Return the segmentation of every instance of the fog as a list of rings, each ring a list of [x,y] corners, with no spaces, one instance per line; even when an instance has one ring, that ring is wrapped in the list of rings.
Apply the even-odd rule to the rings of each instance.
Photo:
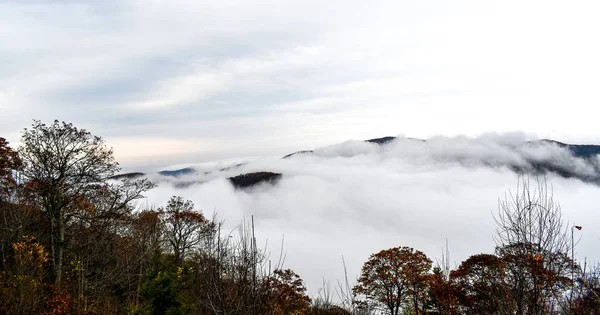
[[[193,167],[198,173],[177,178],[154,175],[149,175],[159,186],[147,193],[146,205],[163,206],[170,196],[178,195],[191,200],[209,217],[216,213],[218,219],[224,221],[224,233],[235,232],[235,227],[254,216],[258,247],[267,247],[273,261],[278,261],[283,239],[284,267],[293,269],[304,279],[310,294],[315,297],[324,279],[331,282],[332,289],[344,278],[342,256],[345,260],[350,280],[356,279],[363,262],[374,252],[396,246],[409,246],[424,252],[435,262],[441,259],[442,248],[448,239],[452,269],[472,254],[493,253],[495,226],[493,215],[497,210],[499,198],[516,189],[518,175],[514,172],[515,166],[528,170],[532,161],[564,166],[578,175],[593,177],[597,175],[598,159],[585,160],[573,157],[569,151],[551,143],[532,145],[526,143],[527,137],[521,134],[492,134],[474,138],[457,137],[453,138],[437,137],[423,141],[401,137],[384,145],[359,141],[352,141],[317,149],[311,153],[294,155],[289,158],[273,157],[255,157],[172,166],[167,169]],[[583,225],[583,230],[576,232],[575,239],[581,238],[576,250],[576,258],[597,261],[600,257],[596,250],[599,244],[600,216],[596,201],[600,193],[597,185],[548,173],[546,177],[554,192],[554,197],[561,205],[565,224]],[[227,177],[255,171],[281,172],[284,176],[275,184],[261,184],[245,190],[234,189]],[[184,187],[175,184],[198,182]]]

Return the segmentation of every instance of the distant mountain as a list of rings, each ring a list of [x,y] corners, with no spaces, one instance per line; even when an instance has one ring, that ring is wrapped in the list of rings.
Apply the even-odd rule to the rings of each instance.
[[[227,171],[229,170],[238,168],[245,165],[247,163],[238,163],[238,164],[231,166],[219,169],[220,172]]]
[[[304,154],[309,154],[315,152],[312,150],[305,150],[301,151],[298,151],[287,155],[282,158],[283,159],[285,159],[289,158],[293,156]]]
[[[164,170],[159,172],[160,175],[165,176],[169,176],[178,177],[184,175],[188,175],[196,173],[196,170],[192,169],[194,168],[186,168],[175,170]]]
[[[386,144],[393,141],[397,139],[397,137],[390,136],[386,136],[386,137],[377,138],[366,140],[365,141],[365,142],[381,144]],[[407,138],[405,139],[412,140],[422,142],[426,142],[426,140],[415,138]]]
[[[593,158],[600,154],[600,145],[591,145],[569,144],[549,139],[540,139],[542,140],[530,141],[526,143],[534,145],[553,144],[562,148],[566,148],[570,150],[574,157],[585,159]],[[381,144],[386,144],[393,141],[397,139],[397,137],[387,136],[386,137],[364,140],[367,142]],[[416,140],[424,142],[428,141],[420,139],[412,138],[408,138],[406,139]],[[313,152],[311,151],[299,151],[302,152]]]
[[[268,183],[275,184],[283,175],[279,173],[267,172],[256,172],[252,173],[243,174],[236,176],[228,178],[234,187],[239,188],[248,188],[261,183]]]
[[[551,143],[563,148],[568,148],[575,157],[586,159],[596,157],[600,152],[600,145],[586,145],[568,144],[553,140],[543,139],[536,142],[543,143]]]
[[[553,173],[565,178],[575,178],[585,182],[592,183],[600,185],[600,170],[592,159],[596,158],[600,153],[600,145],[586,145],[568,144],[553,140],[545,139],[527,142],[527,145],[533,146],[552,145],[556,146],[560,148],[569,150],[572,156],[583,160],[590,167],[594,168],[595,172],[588,174],[576,171],[575,165],[566,165],[556,161],[546,161],[542,162],[533,160],[531,159],[528,161],[533,169],[522,169],[517,167],[513,167],[512,170],[518,173],[531,173],[538,174]]]
[[[526,147],[532,148],[546,146],[555,146],[562,149],[567,149],[572,157],[583,160],[584,164],[588,171],[582,171],[562,160],[552,159],[540,159],[534,156],[524,155],[520,157],[525,160],[526,164],[515,164],[499,162],[493,159],[479,161],[480,165],[488,167],[506,167],[516,173],[523,174],[527,173],[538,174],[552,173],[565,178],[575,178],[583,181],[600,185],[600,160],[594,160],[600,153],[600,145],[589,145],[569,144],[549,139],[533,140],[511,148],[518,152]],[[239,175],[227,178],[235,188],[247,188],[262,183],[268,183],[275,184],[283,175],[279,173],[265,171],[261,172],[243,173]],[[209,171],[201,173],[192,167],[173,170],[165,170],[158,172],[159,176],[178,178],[183,176],[197,174],[210,175],[243,167],[245,163],[241,163],[229,167],[225,167],[214,171]],[[388,145],[398,138],[387,136],[366,140],[365,142],[378,144],[383,146]],[[136,172],[116,175],[111,178],[116,180],[139,178],[148,174]],[[315,154],[315,150],[303,150],[286,155],[281,159],[289,159],[301,155]],[[203,183],[199,180],[183,181],[179,180],[175,183],[175,187],[187,187],[193,184]],[[455,157],[455,161],[462,164],[468,165],[470,161],[468,155],[464,157]],[[428,142],[422,139],[406,138],[426,143]]]
[[[381,144],[385,144],[390,142],[396,139],[396,137],[390,136],[386,136],[386,137],[370,139],[368,140],[364,140],[367,142]]]
[[[130,179],[134,179],[146,176],[146,174],[145,173],[137,172],[132,172],[130,173],[125,173],[112,176],[108,179],[115,180]]]
[[[600,154],[600,145],[591,145],[569,144],[549,139],[540,139],[542,140],[530,141],[526,143],[536,145],[549,144],[553,144],[559,147],[569,149],[575,158],[576,157],[586,159],[595,157]],[[381,144],[386,144],[393,141],[397,139],[397,137],[389,136],[384,137],[365,140],[367,142]],[[419,139],[413,138],[408,138],[406,139],[418,140],[426,143],[426,140]],[[313,152],[311,151],[301,151],[296,153]],[[286,156],[287,157],[293,155],[293,154]]]

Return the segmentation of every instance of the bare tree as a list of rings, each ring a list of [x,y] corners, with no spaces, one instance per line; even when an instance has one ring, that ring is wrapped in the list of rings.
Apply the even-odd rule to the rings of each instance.
[[[508,192],[503,199],[499,200],[498,212],[494,217],[497,224],[497,233],[495,237],[497,248],[496,253],[504,259],[512,288],[511,298],[515,304],[516,314],[542,314],[553,310],[557,304],[557,300],[562,296],[570,281],[571,272],[574,265],[569,257],[572,241],[569,237],[569,227],[563,223],[560,205],[554,200],[551,187],[549,188],[545,177],[535,177],[532,183],[528,177],[519,177],[516,193]]]
[[[210,233],[214,228],[213,223],[207,220],[202,213],[194,210],[194,204],[189,200],[184,201],[183,197],[173,196],[168,202],[166,209],[164,213],[165,217],[165,236],[173,251],[176,264],[182,264],[188,252],[200,244],[204,237]]]
[[[116,185],[109,180],[120,168],[114,159],[112,149],[106,146],[102,138],[91,134],[84,129],[79,129],[68,123],[56,121],[49,126],[39,121],[34,121],[32,127],[23,131],[19,152],[24,163],[23,176],[27,183],[27,189],[38,201],[50,223],[51,231],[51,254],[54,272],[54,278],[57,285],[61,283],[63,259],[63,254],[65,247],[65,228],[70,220],[80,215],[82,209],[94,209],[90,202],[91,199],[99,197],[98,193],[108,196],[105,214],[114,214],[116,210],[123,209],[130,201],[140,198],[142,192],[153,187],[147,180],[132,182],[126,185]]]
[[[586,272],[586,263],[584,266],[581,278],[577,279],[577,293],[575,299],[570,303],[571,307],[571,312],[574,314],[600,314],[600,264],[592,265]]]
[[[353,314],[357,314],[358,313],[356,309],[359,304],[357,300],[357,295],[352,289],[355,285],[356,281],[351,283],[348,276],[348,272],[344,257],[341,256],[344,275],[344,281],[337,280],[337,285],[336,293],[341,305],[341,308],[347,310]]]

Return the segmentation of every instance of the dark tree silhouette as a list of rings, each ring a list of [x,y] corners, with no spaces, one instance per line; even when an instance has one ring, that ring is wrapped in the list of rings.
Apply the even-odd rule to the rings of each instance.
[[[62,278],[63,255],[65,247],[65,227],[78,211],[90,204],[88,200],[98,197],[99,192],[111,197],[106,205],[107,209],[121,208],[133,200],[140,198],[142,192],[153,187],[148,181],[124,182],[121,186],[109,183],[110,177],[120,170],[118,164],[114,159],[112,149],[107,147],[101,137],[94,136],[84,129],[79,129],[68,123],[56,121],[49,126],[39,121],[34,121],[32,128],[23,130],[22,143],[19,152],[24,164],[22,175],[27,182],[27,190],[39,199],[39,203],[51,225],[51,253],[55,283],[60,285]],[[120,193],[116,196],[109,192]]]

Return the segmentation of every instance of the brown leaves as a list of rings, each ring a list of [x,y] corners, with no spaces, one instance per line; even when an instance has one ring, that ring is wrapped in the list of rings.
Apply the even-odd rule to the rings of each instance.
[[[478,254],[470,257],[461,264],[458,269],[451,272],[450,277],[450,282],[459,305],[461,312],[480,314],[486,312],[497,313],[502,309],[506,309],[503,304],[506,302],[506,297],[509,293],[506,281],[504,261],[499,257],[489,254]]]
[[[0,137],[0,197],[9,193],[10,188],[15,186],[16,182],[13,175],[13,171],[20,170],[22,166],[22,162],[17,152],[8,146],[8,142],[4,138]]]
[[[395,312],[410,300],[418,308],[422,298],[422,293],[427,281],[427,275],[431,267],[431,261],[423,252],[407,247],[397,247],[386,250],[383,250],[371,256],[368,261],[364,263],[358,283],[353,289],[355,293],[364,295],[367,300],[374,301],[387,307],[391,312]]]
[[[75,299],[70,295],[66,289],[57,287],[53,289],[52,294],[46,298],[45,303],[45,312],[41,313],[43,315],[62,315],[77,314],[81,313],[77,311]]]
[[[306,289],[301,278],[290,269],[280,270],[282,269],[278,269],[273,272],[273,276],[266,279],[265,284],[265,289],[268,293],[267,299],[268,309],[271,310],[273,315],[296,314],[306,314],[310,312],[310,304],[311,300],[305,293]]]

